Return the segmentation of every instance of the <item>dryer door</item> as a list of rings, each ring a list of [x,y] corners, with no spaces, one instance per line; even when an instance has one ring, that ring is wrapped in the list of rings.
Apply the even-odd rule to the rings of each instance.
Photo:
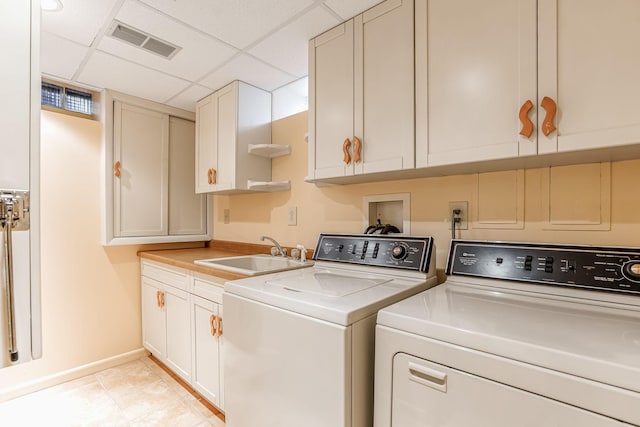
[[[392,427],[433,427],[437,426],[458,427],[516,427],[563,427],[570,426],[593,427],[617,427],[630,425],[566,404],[477,376],[473,375],[402,353],[397,353],[393,360]]]

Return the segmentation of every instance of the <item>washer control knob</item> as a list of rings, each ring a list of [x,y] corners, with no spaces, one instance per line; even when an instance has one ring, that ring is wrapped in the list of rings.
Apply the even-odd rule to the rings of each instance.
[[[401,244],[396,244],[392,249],[392,255],[393,259],[400,260],[404,259],[407,255],[407,247]]]
[[[640,281],[640,261],[635,260],[630,262],[625,263],[623,267],[623,274],[629,279],[633,281]]]

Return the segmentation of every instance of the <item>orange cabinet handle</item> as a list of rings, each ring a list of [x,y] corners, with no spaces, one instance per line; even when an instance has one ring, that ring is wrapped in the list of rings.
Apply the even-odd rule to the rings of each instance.
[[[346,138],[343,144],[343,151],[344,157],[343,159],[344,163],[348,165],[351,161],[351,157],[349,151],[350,145],[351,147],[351,142],[349,138]]]
[[[557,110],[557,106],[554,100],[550,98],[545,96],[542,100],[541,105],[546,111],[546,115],[541,126],[543,134],[547,136],[556,129],[554,122],[555,117]]]
[[[223,324],[222,317],[218,316],[216,316],[218,321],[218,325],[217,332],[216,336],[218,337],[222,336],[223,332]]]
[[[212,314],[210,317],[210,322],[211,334],[212,336],[216,336],[217,332],[217,327],[216,322],[217,316]]]
[[[211,182],[212,184],[216,184],[217,180],[217,173],[216,169],[211,169]]]
[[[353,139],[354,143],[354,163],[359,163],[361,160],[361,151],[362,143],[360,139],[354,135]]]
[[[159,294],[160,294],[159,296],[160,306],[161,308],[164,307],[165,303],[165,296],[164,292],[160,291]]]
[[[527,100],[522,106],[519,112],[519,118],[522,124],[522,128],[519,134],[528,138],[532,135],[533,131],[533,123],[528,116],[529,111],[533,108],[533,104],[531,100]]]
[[[208,184],[211,185],[212,183],[212,169],[208,169]]]
[[[114,165],[114,174],[116,177],[120,177],[121,175],[120,166],[121,168],[121,163],[120,161],[116,161]]]

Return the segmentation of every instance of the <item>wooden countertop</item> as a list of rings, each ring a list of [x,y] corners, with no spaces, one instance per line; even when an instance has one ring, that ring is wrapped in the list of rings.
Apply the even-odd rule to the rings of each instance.
[[[255,244],[225,241],[214,241],[209,242],[209,247],[186,249],[178,249],[143,251],[138,252],[139,257],[162,263],[171,265],[193,271],[218,277],[229,280],[241,279],[249,276],[221,270],[210,267],[195,264],[194,261],[199,259],[218,258],[262,253],[269,254],[271,246]],[[289,252],[291,248],[287,248]]]

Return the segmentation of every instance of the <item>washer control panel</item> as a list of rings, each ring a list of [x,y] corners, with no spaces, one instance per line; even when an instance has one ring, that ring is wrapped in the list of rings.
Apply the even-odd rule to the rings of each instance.
[[[320,234],[314,253],[314,260],[331,261],[336,262],[403,269],[424,272],[428,272],[431,255],[433,249],[433,237],[415,237],[384,235],[360,235]]]
[[[468,241],[454,240],[451,245],[446,271],[447,275],[462,275],[566,286],[640,294],[640,249],[622,248],[603,248],[599,247],[498,242]]]

